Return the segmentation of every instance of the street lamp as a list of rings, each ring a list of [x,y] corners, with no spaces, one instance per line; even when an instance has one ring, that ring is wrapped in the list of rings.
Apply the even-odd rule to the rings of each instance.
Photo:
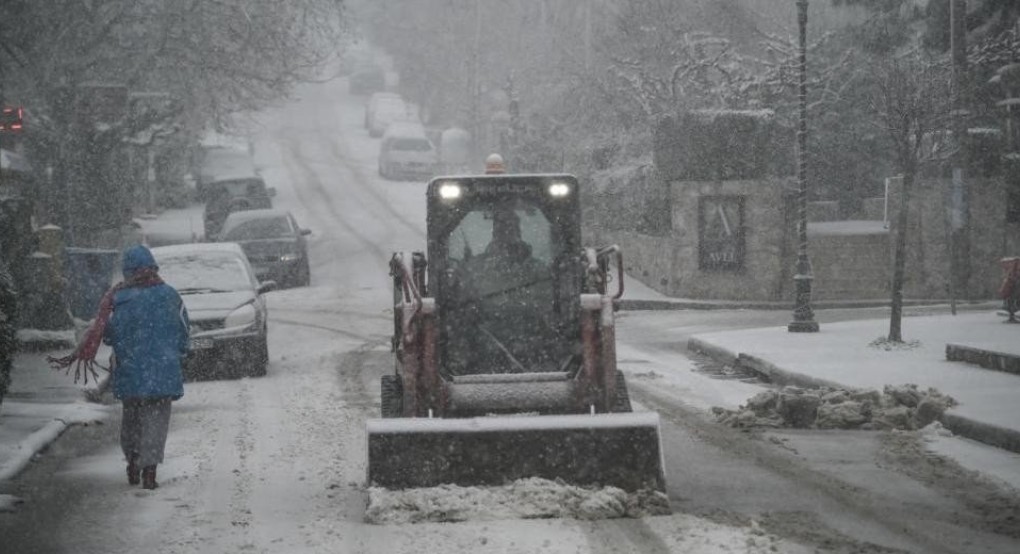
[[[795,304],[792,321],[788,325],[788,332],[818,332],[819,326],[815,320],[811,306],[811,292],[813,273],[807,250],[807,188],[806,171],[807,149],[807,96],[806,73],[806,31],[808,0],[797,0],[799,43],[799,89],[798,93],[799,107],[799,122],[797,134],[798,146],[797,174],[798,184],[797,208],[798,212],[798,258],[794,277],[795,285]]]

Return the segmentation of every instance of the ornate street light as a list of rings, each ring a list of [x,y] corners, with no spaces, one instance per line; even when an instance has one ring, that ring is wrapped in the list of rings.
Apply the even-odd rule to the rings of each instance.
[[[819,328],[811,307],[811,292],[813,273],[807,250],[807,188],[806,171],[807,149],[807,96],[806,73],[806,31],[808,0],[797,0],[799,40],[799,89],[798,93],[799,107],[799,124],[797,133],[798,147],[797,173],[798,185],[797,209],[798,213],[798,257],[794,279],[795,283],[795,305],[793,314],[794,320],[788,324],[788,332],[817,332]]]

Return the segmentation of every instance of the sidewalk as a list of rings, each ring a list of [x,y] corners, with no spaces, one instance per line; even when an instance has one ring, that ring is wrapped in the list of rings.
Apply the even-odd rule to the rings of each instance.
[[[32,459],[35,454],[43,449],[71,425],[105,419],[109,413],[109,406],[87,402],[84,391],[97,387],[90,377],[88,386],[74,383],[73,375],[51,369],[45,360],[47,355],[69,353],[71,349],[66,347],[45,351],[54,344],[38,343],[45,350],[24,350],[16,356],[13,366],[11,387],[0,406],[0,485],[18,474]],[[109,353],[102,349],[98,359],[105,360]],[[108,378],[108,373],[99,370],[100,380]],[[0,493],[0,508],[4,503]]]
[[[974,364],[946,359],[947,344],[961,345],[1020,357],[1020,325],[1005,324],[1005,317],[990,310],[985,312],[948,315],[905,317],[902,324],[904,341],[920,341],[907,348],[890,349],[869,345],[873,341],[888,334],[889,319],[823,324],[819,333],[791,333],[781,327],[702,334],[691,338],[687,346],[728,364],[735,364],[765,375],[775,383],[809,387],[866,388],[881,389],[886,385],[916,384],[923,389],[931,387],[954,398],[959,404],[945,413],[941,422],[956,434],[1015,452],[1020,452],[1020,375],[981,367]]]
[[[627,274],[625,278],[625,292],[619,303],[620,309],[633,311],[654,310],[792,310],[793,301],[734,300],[711,300],[682,298],[666,296]],[[812,300],[813,309],[842,309],[881,307],[890,305],[890,298],[855,300]],[[961,310],[980,309],[994,309],[1002,303],[983,301],[975,302],[961,300],[957,302]],[[949,299],[904,299],[904,306],[950,305]]]

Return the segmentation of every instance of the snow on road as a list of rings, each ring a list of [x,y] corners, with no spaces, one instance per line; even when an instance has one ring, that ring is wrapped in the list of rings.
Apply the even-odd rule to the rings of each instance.
[[[682,514],[634,519],[587,521],[591,517],[628,511],[623,498],[610,490],[592,492],[551,484],[525,484],[529,500],[501,497],[498,489],[389,492],[367,489],[365,419],[379,415],[379,377],[393,367],[388,341],[392,326],[391,287],[387,264],[391,251],[424,248],[424,183],[383,181],[374,173],[378,141],[370,139],[361,127],[361,99],[346,95],[343,81],[302,87],[298,100],[258,117],[254,127],[257,162],[268,185],[277,188],[276,206],[293,211],[300,224],[311,229],[312,287],[269,293],[271,362],[266,378],[187,384],[185,398],[175,403],[165,463],[159,467],[159,490],[130,489],[124,482],[122,455],[115,443],[65,465],[56,476],[61,482],[84,482],[92,490],[46,539],[77,552],[349,552],[412,553],[543,552],[548,553],[663,552],[792,552],[799,548],[749,525],[732,526]],[[152,237],[190,236],[196,212],[193,208],[141,223]],[[425,506],[431,511],[412,525],[408,514]],[[366,513],[370,494],[377,498],[372,514]],[[456,498],[456,507],[442,504]]]
[[[819,472],[730,430],[714,430],[691,414],[716,405],[734,407],[761,389],[753,384],[704,378],[671,342],[684,333],[678,322],[647,333],[641,318],[621,314],[620,368],[651,407],[667,406],[663,434],[673,515],[597,519],[629,513],[625,498],[610,490],[590,491],[535,480],[497,488],[441,487],[427,490],[398,492],[367,488],[365,420],[379,414],[379,377],[393,368],[388,339],[392,329],[392,301],[387,262],[392,251],[424,248],[425,183],[385,181],[376,175],[377,142],[362,129],[363,100],[346,94],[345,80],[301,87],[294,100],[254,119],[256,160],[268,185],[277,188],[276,206],[292,211],[302,226],[309,228],[313,287],[269,293],[270,370],[265,378],[187,384],[185,397],[175,404],[165,465],[160,466],[160,490],[131,489],[124,482],[122,455],[114,444],[62,467],[60,481],[87,480],[91,492],[47,537],[68,551],[106,553],[334,552],[369,553],[533,553],[808,552],[798,541],[830,544],[830,535],[816,532],[825,525],[856,537],[870,535],[877,520],[852,514],[842,521],[843,483],[820,477]],[[862,454],[857,468],[870,479],[899,480],[892,471],[876,476],[871,459]],[[840,538],[835,544],[856,551],[882,552],[882,548]],[[761,514],[789,538],[779,538],[748,513]],[[802,470],[809,476],[804,491],[793,494]],[[799,446],[807,457],[810,445],[843,440],[831,438]],[[172,232],[152,222],[154,234]],[[194,217],[181,212],[178,223]]]

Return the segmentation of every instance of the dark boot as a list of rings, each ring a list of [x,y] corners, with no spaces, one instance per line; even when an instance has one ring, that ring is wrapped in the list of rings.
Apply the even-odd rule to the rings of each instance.
[[[144,467],[142,470],[142,488],[151,490],[159,487],[156,481],[156,465]]]
[[[133,455],[129,458],[126,470],[129,485],[138,485],[141,481],[141,469],[138,465],[138,455]]]

